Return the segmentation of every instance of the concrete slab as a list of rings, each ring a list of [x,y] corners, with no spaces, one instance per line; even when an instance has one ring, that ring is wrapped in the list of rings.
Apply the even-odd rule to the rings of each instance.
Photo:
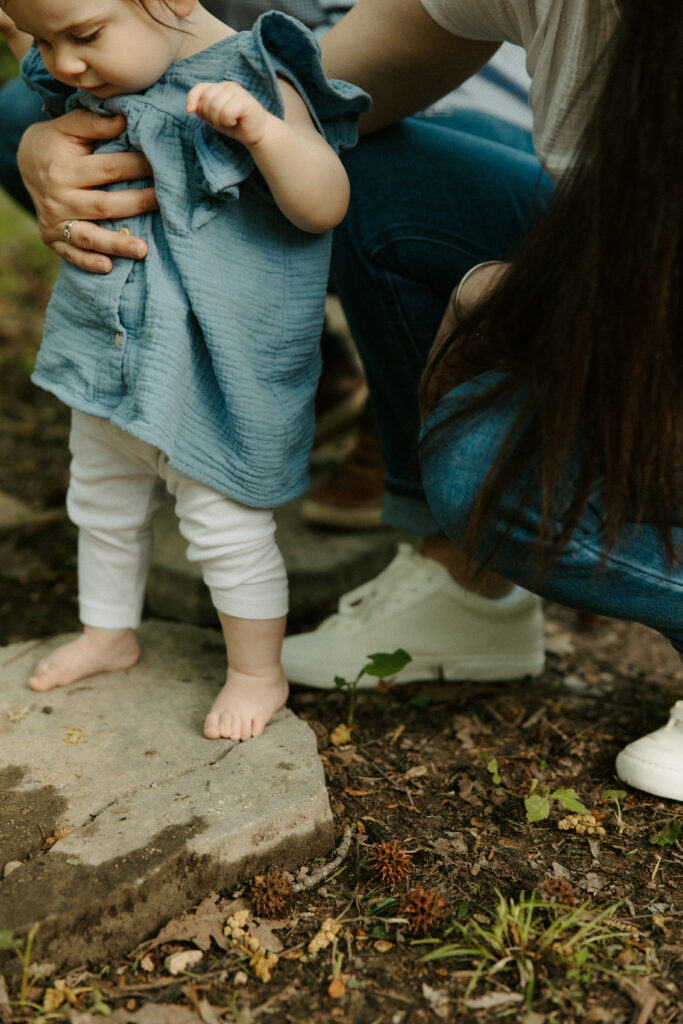
[[[308,526],[300,516],[300,501],[296,501],[276,511],[277,537],[288,571],[290,590],[289,629],[335,610],[340,595],[378,574],[393,559],[399,540],[410,539],[408,534],[388,528],[368,531],[333,531]],[[197,563],[189,564],[185,556],[186,543],[179,533],[172,503],[168,502],[159,512],[154,522],[154,551],[147,591],[147,607],[152,615],[208,626],[216,624],[216,615]]]
[[[34,957],[65,966],[126,951],[153,932],[167,919],[191,907],[212,890],[224,890],[272,864],[292,868],[333,848],[334,830],[322,769],[312,730],[287,710],[278,713],[262,736],[241,744],[206,740],[200,732],[204,714],[225,675],[223,642],[217,632],[151,620],[141,627],[142,661],[132,669],[92,679],[40,695],[26,688],[27,673],[36,660],[62,639],[0,648],[0,876],[7,861],[23,862],[0,882],[0,930],[9,929],[20,937],[39,921]]]

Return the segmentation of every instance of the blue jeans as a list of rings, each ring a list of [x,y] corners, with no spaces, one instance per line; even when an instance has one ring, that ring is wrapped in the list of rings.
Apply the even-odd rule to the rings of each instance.
[[[343,306],[368,377],[371,407],[378,425],[386,474],[385,522],[426,535],[440,532],[426,504],[419,476],[416,448],[419,425],[417,389],[424,364],[453,287],[468,269],[482,261],[505,258],[541,212],[553,191],[534,154],[528,133],[494,117],[470,111],[456,111],[445,117],[417,116],[369,137],[343,157],[351,182],[351,206],[343,223],[336,229],[332,256],[332,279]]]
[[[0,185],[19,203],[33,213],[33,205],[20,177],[16,161],[16,152],[22,136],[27,127],[39,120],[47,119],[42,110],[41,102],[36,93],[29,89],[21,79],[15,78],[7,82],[0,91]]]
[[[442,533],[461,543],[472,503],[512,419],[514,403],[467,424],[467,430],[449,431],[419,467],[415,448],[419,427],[417,388],[425,360],[453,286],[472,265],[490,259],[505,258],[542,210],[552,192],[552,185],[542,172],[527,134],[485,115],[457,111],[446,119],[413,118],[364,140],[344,158],[352,186],[351,210],[334,235],[333,278],[369,378],[372,408],[378,424],[387,476],[386,522],[426,535]],[[603,566],[600,559],[603,524],[601,496],[597,489],[569,543],[546,577],[538,579],[534,557],[540,514],[536,496],[520,501],[522,482],[497,507],[475,556],[480,557],[506,537],[490,566],[503,576],[564,605],[648,624],[665,634],[683,657],[683,571],[669,567],[655,530],[646,525],[629,527]],[[431,416],[440,417],[479,384],[470,381],[447,397]],[[679,523],[674,540],[682,536]]]
[[[504,540],[489,565],[504,577],[563,605],[627,620],[638,621],[665,634],[683,659],[683,567],[670,567],[657,532],[649,525],[628,525],[605,561],[601,562],[604,515],[601,489],[597,485],[568,543],[545,576],[538,577],[534,554],[540,526],[540,499],[534,496],[529,500],[529,485],[535,467],[531,467],[502,498],[488,521],[473,556],[481,560]],[[457,543],[462,543],[475,497],[516,415],[519,400],[512,398],[444,430],[437,445],[429,446],[422,462],[423,483],[432,513],[444,532]],[[425,432],[493,380],[495,374],[485,374],[452,390],[425,421]],[[571,479],[569,473],[561,493],[557,495],[556,512],[566,506],[571,495]],[[680,523],[674,529],[674,543],[681,543]]]

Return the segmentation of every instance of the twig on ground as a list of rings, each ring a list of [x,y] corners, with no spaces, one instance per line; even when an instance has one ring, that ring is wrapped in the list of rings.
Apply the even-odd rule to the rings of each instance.
[[[300,892],[306,889],[312,888],[330,876],[343,862],[346,858],[350,849],[352,834],[352,825],[346,825],[341,841],[335,852],[333,860],[328,863],[323,865],[310,875],[306,876],[299,882],[293,883],[292,888],[294,893]]]
[[[637,1009],[634,1015],[633,1024],[647,1024],[661,996],[660,992],[644,979],[618,978],[616,980],[618,985],[636,1005]]]

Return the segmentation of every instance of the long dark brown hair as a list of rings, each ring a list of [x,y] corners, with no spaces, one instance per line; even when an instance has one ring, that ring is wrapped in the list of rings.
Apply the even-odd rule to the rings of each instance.
[[[523,243],[501,285],[434,350],[420,386],[423,413],[464,378],[492,368],[507,371],[501,382],[488,393],[431,429],[422,442],[423,453],[440,443],[446,431],[466,429],[467,418],[517,391],[524,397],[511,432],[488,473],[472,511],[465,543],[475,544],[493,507],[512,484],[534,468],[542,505],[540,556],[546,570],[571,536],[591,492],[598,486],[604,497],[604,552],[612,548],[627,522],[649,522],[658,530],[671,563],[681,562],[670,526],[682,523],[683,409],[682,331],[680,301],[683,146],[683,16],[679,0],[622,0],[614,34],[585,88],[604,78],[571,168],[537,226]],[[554,503],[568,472],[572,474],[572,493],[556,531]]]

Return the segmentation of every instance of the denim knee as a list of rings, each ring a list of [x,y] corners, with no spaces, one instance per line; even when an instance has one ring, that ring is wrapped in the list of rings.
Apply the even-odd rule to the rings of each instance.
[[[423,486],[432,514],[443,532],[457,543],[461,543],[466,533],[473,507],[483,483],[507,436],[512,422],[517,414],[519,398],[505,401],[502,405],[448,424],[449,416],[498,383],[501,377],[500,373],[488,372],[467,382],[448,394],[426,420],[421,433],[421,452],[420,463]],[[495,535],[499,530],[506,531],[503,509],[499,509],[487,526],[488,539],[495,542]],[[436,428],[441,432],[431,433]]]

